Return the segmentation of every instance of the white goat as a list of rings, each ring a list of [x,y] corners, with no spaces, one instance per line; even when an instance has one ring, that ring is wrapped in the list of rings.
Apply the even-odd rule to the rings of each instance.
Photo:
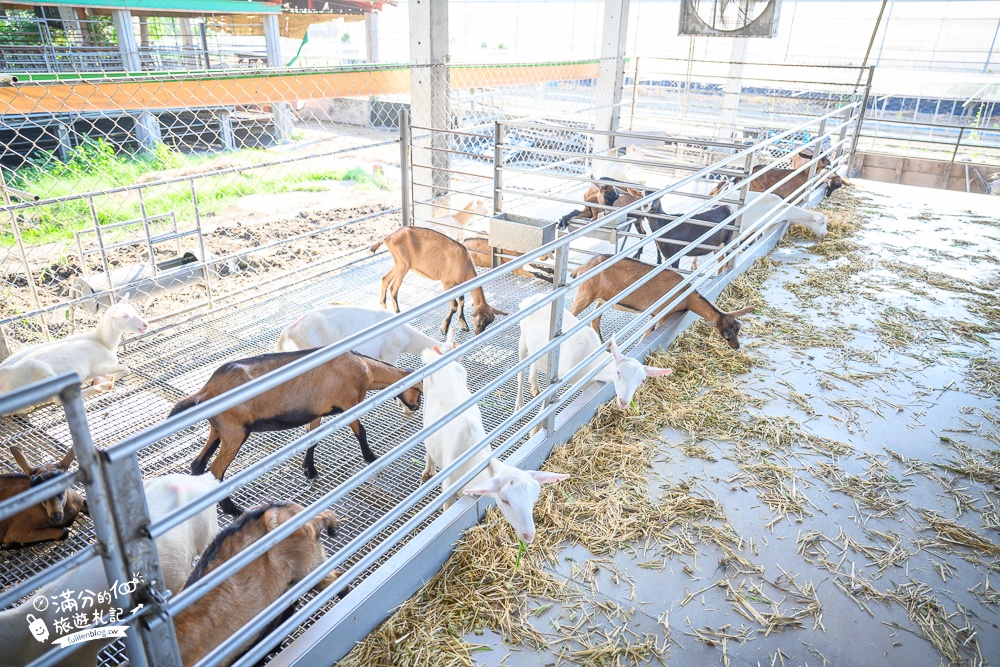
[[[331,306],[310,311],[284,329],[277,342],[276,351],[304,350],[330,345],[388,319],[395,315],[383,309],[351,306]],[[403,323],[390,331],[358,345],[353,349],[360,354],[372,357],[393,365],[397,364],[400,354],[405,353],[419,355],[422,351],[433,347],[438,342],[407,324]]]
[[[796,206],[789,206],[786,210],[776,213],[770,211],[784,201],[778,195],[753,192],[748,192],[747,199],[749,205],[743,213],[742,222],[742,229],[747,228],[761,219],[767,217],[773,225],[785,221],[797,223],[807,228],[821,238],[826,237],[828,219],[824,214],[807,210]]]
[[[492,457],[492,450],[488,447],[481,450],[461,467],[446,478],[442,485],[442,492],[480,463],[489,460],[488,466],[461,491],[467,495],[487,495],[494,499],[520,540],[528,544],[534,540],[535,530],[532,513],[542,485],[567,479],[570,475],[540,471],[525,471],[505,464]],[[426,481],[431,478],[437,469],[443,469],[486,436],[479,407],[474,404],[426,439],[426,465],[422,479]],[[467,387],[467,374],[465,368],[456,360],[424,379],[424,427],[445,418],[457,406],[469,399],[471,393]],[[434,362],[442,354],[439,347],[423,351],[425,365]],[[454,500],[449,498],[444,507],[450,507]]]
[[[26,665],[53,648],[53,643],[36,641],[29,629],[29,615],[42,620],[51,634],[55,634],[54,625],[56,617],[68,615],[61,613],[59,604],[52,604],[40,611],[34,605],[35,599],[53,599],[65,590],[78,591],[92,591],[98,602],[87,610],[90,616],[99,611],[105,617],[112,605],[96,595],[109,589],[101,558],[95,556],[43,587],[31,598],[16,607],[0,612],[0,647],[4,648],[0,663],[10,667]],[[192,568],[193,559],[205,549],[218,531],[217,513],[214,504],[156,539],[156,545],[167,588],[176,593],[182,588]],[[150,517],[153,521],[209,492],[219,484],[211,474],[196,477],[183,474],[170,474],[149,481],[144,485]],[[54,664],[60,667],[94,667],[97,663],[97,654],[107,645],[108,641],[92,640],[81,644],[72,651],[65,649],[66,657]]]
[[[0,363],[0,393],[8,392],[68,371],[76,371],[83,384],[94,382],[82,392],[84,397],[113,388],[114,382],[130,372],[129,368],[118,363],[117,349],[125,332],[145,333],[149,326],[128,302],[126,295],[102,316],[94,330],[55,341],[30,346],[18,351]]]
[[[491,215],[482,199],[473,199],[460,211],[448,215],[438,216],[418,226],[429,228],[439,232],[452,239],[461,243],[483,232],[476,228],[481,225],[473,224],[470,228],[470,223],[476,215],[480,221]]]
[[[594,180],[612,180],[624,183],[639,183],[636,178],[631,165],[627,163],[614,161],[595,157],[592,161],[592,176]],[[639,153],[638,148],[634,145],[627,145],[625,153],[625,159],[634,160],[639,157]],[[613,156],[618,157],[616,150]]]
[[[559,346],[559,378],[569,380],[604,365],[591,381],[614,382],[619,407],[624,409],[631,403],[634,393],[646,378],[669,375],[673,369],[661,369],[645,365],[620,353],[613,337],[610,343],[611,354],[604,352],[587,366],[570,376],[566,377],[575,366],[592,353],[603,346],[597,333],[591,327],[583,327]],[[549,325],[554,301],[520,321],[519,360],[525,359],[549,342]],[[536,374],[539,370],[549,375],[547,353],[528,367],[529,388],[534,396],[540,393]],[[524,405],[523,396],[524,374],[519,372],[515,411]],[[562,327],[566,331],[578,323],[578,319],[568,311],[563,314]],[[519,309],[524,310],[544,298],[545,294],[537,294],[522,300]]]

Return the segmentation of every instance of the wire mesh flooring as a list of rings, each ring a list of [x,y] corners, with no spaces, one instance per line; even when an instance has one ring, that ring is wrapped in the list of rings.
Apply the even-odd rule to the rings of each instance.
[[[86,400],[91,435],[97,447],[105,448],[164,419],[176,401],[199,389],[222,363],[273,351],[281,330],[309,309],[336,304],[375,306],[381,277],[392,267],[390,255],[382,253],[250,302],[148,336],[121,348],[119,359],[132,370],[112,391]],[[234,499],[244,507],[280,498],[308,505],[362,470],[365,465],[354,435],[345,427],[322,440],[316,448],[317,479],[306,481],[300,454],[234,492]],[[333,506],[342,524],[336,538],[324,538],[330,554],[345,545],[418,487],[424,464],[424,448],[420,444]],[[61,409],[52,404],[20,416],[0,418],[0,443],[21,446],[32,460],[54,459],[71,446],[71,437]],[[66,541],[1,552],[0,589],[6,590],[94,541],[93,525],[82,516]],[[204,421],[142,450],[137,458],[145,480],[168,473],[189,471],[191,461],[205,443],[208,425]],[[478,344],[463,358],[472,391],[479,389],[517,361],[518,326],[512,326],[491,339]],[[421,428],[421,413],[406,417],[393,400],[362,416],[375,454],[384,454]],[[508,313],[515,313],[522,298],[552,288],[544,281],[507,275],[487,286],[489,303]],[[230,475],[244,469],[303,434],[303,428],[252,434],[228,470]],[[516,377],[479,402],[485,429],[490,433],[514,411]],[[440,284],[409,273],[398,296],[402,308],[414,306],[440,293]],[[355,562],[440,492],[430,487],[422,499],[391,527],[347,562]],[[412,325],[438,340],[446,305],[412,321]],[[398,365],[410,369],[421,366],[420,358],[404,354]],[[116,664],[123,656],[117,651],[104,664]],[[459,341],[469,340],[473,333],[459,331]],[[364,574],[370,573],[388,558],[392,551]],[[0,466],[13,471],[13,463],[5,460]],[[220,520],[226,524],[231,518],[220,513]]]

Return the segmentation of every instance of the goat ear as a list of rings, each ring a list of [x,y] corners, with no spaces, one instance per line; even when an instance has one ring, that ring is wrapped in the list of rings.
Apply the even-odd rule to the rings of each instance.
[[[664,369],[648,366],[643,366],[645,373],[647,378],[654,377],[661,377],[670,375],[672,373],[672,369],[668,368]]]
[[[624,360],[624,358],[617,344],[615,334],[613,334],[609,343],[609,348],[612,355],[614,359],[615,363],[620,365]]]
[[[271,507],[263,512],[262,519],[267,532],[271,532],[277,528],[282,523],[283,523],[281,515],[282,513],[281,508],[275,507]]]
[[[30,465],[20,448],[16,446],[11,446],[10,450],[15,460],[25,473],[30,475],[34,469],[34,467]]]
[[[478,486],[465,488],[462,493],[465,495],[475,495],[479,496],[495,494],[499,491],[502,485],[502,480],[498,477],[493,477]]]
[[[545,471],[526,471],[536,482],[542,485],[558,482],[570,478],[569,474],[556,473]]]
[[[492,308],[492,310],[495,315],[506,316],[508,315],[508,313],[495,308]]]
[[[433,347],[433,351],[439,355],[443,355],[444,354],[440,348],[439,346],[435,345]]]
[[[752,307],[747,307],[728,313],[730,315],[734,317],[740,317],[747,314],[752,313],[756,308],[751,306]]]
[[[71,446],[63,458],[56,466],[64,470],[68,469],[68,468],[75,458],[75,451]]]
[[[129,301],[129,295],[126,293],[121,297],[118,303],[120,305],[124,305],[128,303]]]

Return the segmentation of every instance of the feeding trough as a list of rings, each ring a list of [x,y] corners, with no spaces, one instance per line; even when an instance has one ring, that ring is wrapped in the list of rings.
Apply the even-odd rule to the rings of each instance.
[[[215,258],[207,250],[204,263],[195,252],[185,252],[180,256],[154,265],[146,264],[131,264],[113,269],[110,273],[98,272],[78,278],[70,290],[70,299],[90,298],[71,307],[71,314],[78,307],[89,313],[97,315],[108,308],[119,298],[126,296],[133,302],[153,297],[194,284],[204,283],[208,271],[220,274],[235,269],[235,263],[230,262],[220,267],[205,266]]]

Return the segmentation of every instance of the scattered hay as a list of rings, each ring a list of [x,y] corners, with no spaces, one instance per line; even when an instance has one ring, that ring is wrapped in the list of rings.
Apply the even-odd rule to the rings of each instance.
[[[712,462],[717,462],[718,460],[704,442],[697,441],[693,442],[689,441],[681,444],[679,448],[684,455],[692,458],[696,458]]]
[[[960,526],[930,510],[921,510],[920,514],[927,522],[936,535],[936,542],[940,545],[949,550],[964,556],[962,549],[968,549],[992,557],[1000,556],[1000,547],[984,537],[979,535],[967,528]]]
[[[977,631],[972,625],[965,611],[960,606],[956,612],[949,613],[940,601],[932,595],[930,587],[923,583],[911,581],[878,596],[883,600],[897,604],[907,611],[910,620],[916,624],[925,638],[948,660],[953,663],[958,663],[966,659],[970,665],[985,665],[976,637]],[[952,621],[956,618],[960,619],[961,625]]]
[[[832,462],[820,462],[813,472],[817,477],[826,481],[831,490],[844,493],[857,502],[860,506],[874,511],[873,516],[880,518],[895,516],[897,512],[907,506],[907,500],[893,495],[902,493],[914,484],[899,480],[890,475],[884,462],[874,458],[866,475],[860,476],[851,475]]]
[[[897,349],[910,347],[918,338],[914,324],[914,318],[908,313],[893,307],[887,307],[882,312],[880,316],[876,321],[876,333],[880,341],[886,346]]]
[[[938,272],[931,271],[923,267],[908,263],[891,260],[882,260],[882,266],[901,282],[901,286],[905,288],[911,287],[909,281],[918,281],[940,290],[962,295],[982,295],[991,289],[988,285],[981,285],[965,279]]]
[[[992,358],[978,357],[970,361],[966,377],[972,389],[985,395],[1000,397],[1000,366]]]
[[[996,589],[992,588],[988,575],[984,582],[977,585],[967,590],[975,595],[983,605],[992,606],[1000,606],[1000,592]]]
[[[995,488],[1000,488],[1000,449],[990,449],[978,450],[960,441],[947,436],[941,436],[941,440],[949,445],[956,453],[957,457],[949,460],[947,464],[934,464],[939,468],[960,475],[978,483],[991,485]]]

